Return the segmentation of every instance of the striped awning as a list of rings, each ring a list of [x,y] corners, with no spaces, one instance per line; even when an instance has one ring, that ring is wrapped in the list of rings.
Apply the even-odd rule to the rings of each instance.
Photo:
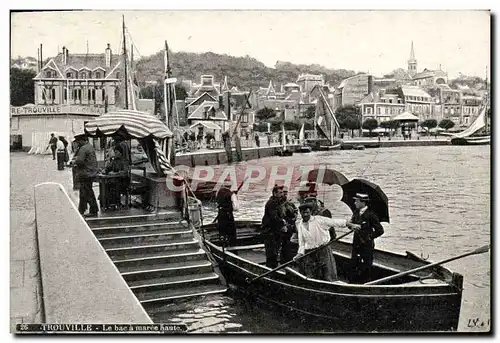
[[[156,139],[163,139],[172,137],[173,135],[167,126],[156,117],[154,115],[144,112],[129,110],[120,110],[118,111],[110,112],[102,115],[91,122],[86,123],[85,127],[85,131],[92,136],[97,135],[111,136],[118,132],[126,134],[131,139],[140,139],[148,137],[152,137]]]

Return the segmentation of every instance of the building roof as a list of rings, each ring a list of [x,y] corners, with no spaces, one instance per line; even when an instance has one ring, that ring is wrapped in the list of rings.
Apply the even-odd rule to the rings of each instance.
[[[201,121],[199,122],[194,124],[190,126],[190,129],[201,125],[207,128],[208,129],[218,130],[222,130],[222,128],[220,126],[213,122],[209,121]]]
[[[342,80],[341,84],[336,88],[339,89],[346,87],[345,86],[349,81],[349,80],[362,76],[366,76],[369,74],[363,73],[362,74],[358,74],[347,78],[343,80]]]
[[[297,90],[293,90],[285,99],[286,100],[291,100],[298,101],[302,100],[302,94],[301,92]]]
[[[301,88],[300,87],[299,85],[295,83],[290,82],[286,84],[282,87],[297,87]]]
[[[411,96],[426,97],[430,98],[431,96],[426,92],[424,90],[417,86],[403,86],[401,87],[404,95],[407,96]]]
[[[417,79],[427,78],[437,76],[446,76],[446,74],[444,71],[440,70],[434,70],[424,69],[423,71],[414,75],[413,78],[414,80]]]
[[[198,119],[207,119],[205,115],[204,116],[205,111],[212,111],[212,115],[209,114],[208,119],[217,120],[227,120],[227,117],[225,113],[221,110],[216,108],[218,104],[218,102],[214,101],[205,101],[197,107],[191,114],[188,118],[189,120]]]
[[[418,117],[414,115],[409,112],[403,112],[403,113],[395,115],[395,116],[391,118],[391,120],[398,121],[418,121],[419,119]]]
[[[324,81],[324,76],[320,74],[319,75],[313,74],[302,74],[298,76],[297,82],[308,80],[309,81]]]

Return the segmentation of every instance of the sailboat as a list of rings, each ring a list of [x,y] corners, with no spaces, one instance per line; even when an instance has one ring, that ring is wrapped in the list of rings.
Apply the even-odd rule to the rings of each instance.
[[[294,151],[287,149],[286,140],[286,132],[284,126],[282,126],[282,132],[281,136],[282,140],[282,149],[280,149],[277,153],[277,155],[282,156],[292,156]]]
[[[299,143],[300,145],[298,151],[299,149],[299,152],[307,153],[312,151],[312,148],[308,145],[306,144],[304,127],[305,125],[306,124],[302,124],[301,128],[299,131]]]
[[[490,144],[491,138],[486,112],[487,112],[487,108],[485,105],[481,112],[474,122],[465,130],[454,135],[451,139],[451,145],[486,145]],[[483,134],[476,134],[479,132],[486,132]]]
[[[322,90],[318,88],[319,94],[317,101],[315,115],[315,126],[320,134],[327,140],[327,144],[321,144],[324,140],[318,140],[316,144],[319,150],[332,150],[340,149],[342,141],[340,139],[339,134],[340,130],[340,126]]]

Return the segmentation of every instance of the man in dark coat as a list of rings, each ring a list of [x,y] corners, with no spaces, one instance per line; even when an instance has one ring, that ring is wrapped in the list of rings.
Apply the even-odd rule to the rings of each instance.
[[[354,198],[356,207],[351,220],[353,224],[352,228],[355,232],[353,237],[352,254],[351,258],[353,265],[353,274],[351,278],[351,282],[356,283],[365,283],[371,281],[371,270],[373,262],[373,252],[375,245],[374,240],[384,234],[384,230],[377,215],[369,206],[369,195],[358,193]]]
[[[86,217],[95,217],[98,213],[98,207],[95,195],[92,186],[93,180],[96,176],[98,172],[98,167],[96,155],[94,148],[89,142],[85,134],[75,135],[75,140],[78,142],[80,147],[77,152],[74,160],[75,168],[75,178],[79,185],[79,212]],[[89,215],[84,215],[87,208],[88,203],[90,206]]]
[[[223,240],[225,245],[234,246],[236,243],[237,236],[236,231],[234,216],[233,212],[239,210],[239,204],[236,192],[231,191],[228,187],[223,186],[218,192],[216,197],[218,209],[217,222],[217,226],[221,240]]]
[[[49,143],[46,149],[46,151],[49,147],[50,146],[52,152],[53,160],[57,159],[56,158],[57,143],[58,139],[55,137],[54,133],[51,133],[51,137],[49,141]]]
[[[265,212],[262,221],[262,227],[264,231],[264,241],[266,253],[266,266],[273,268],[278,267],[278,258],[280,251],[283,234],[287,232],[286,222],[284,218],[284,210],[283,203],[284,205],[283,186],[275,185],[272,192],[272,195],[265,205]]]

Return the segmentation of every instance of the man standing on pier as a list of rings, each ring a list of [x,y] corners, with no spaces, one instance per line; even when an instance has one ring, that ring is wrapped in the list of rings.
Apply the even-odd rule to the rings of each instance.
[[[385,232],[376,213],[369,208],[369,195],[359,193],[354,196],[356,209],[353,214],[351,221],[354,224],[352,228],[355,231],[353,239],[352,249],[353,275],[351,282],[361,284],[371,281],[371,270],[373,262],[373,258],[374,242],[375,238],[380,237]]]
[[[46,151],[49,147],[51,148],[53,160],[57,159],[56,158],[57,142],[58,141],[54,133],[51,133],[51,137],[49,141],[49,143],[46,149]]]
[[[264,240],[266,255],[266,265],[270,268],[274,268],[278,266],[278,258],[280,251],[282,241],[282,237],[287,231],[286,222],[284,218],[284,209],[283,205],[284,201],[283,186],[274,185],[272,192],[272,195],[265,205],[265,212],[262,221],[262,228],[264,231]]]
[[[79,204],[78,209],[80,213],[86,217],[94,217],[98,215],[98,207],[96,198],[92,187],[93,181],[98,172],[98,167],[96,155],[94,148],[88,140],[87,136],[84,132],[83,134],[75,135],[75,139],[80,147],[78,150],[74,159],[75,169],[75,178],[79,185]],[[89,214],[84,215],[87,208],[88,203],[90,206]]]

